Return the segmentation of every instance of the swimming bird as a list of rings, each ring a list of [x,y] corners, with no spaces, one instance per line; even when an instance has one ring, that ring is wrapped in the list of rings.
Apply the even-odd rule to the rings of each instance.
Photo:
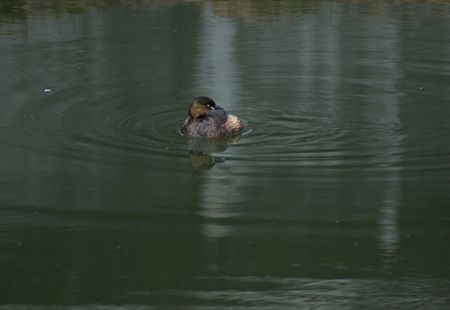
[[[193,99],[188,109],[188,116],[181,125],[180,130],[181,134],[191,137],[201,137],[210,138],[225,137],[237,135],[242,132],[245,127],[238,117],[233,115],[229,115],[224,109],[216,105],[214,101],[210,98],[205,96],[201,96]]]

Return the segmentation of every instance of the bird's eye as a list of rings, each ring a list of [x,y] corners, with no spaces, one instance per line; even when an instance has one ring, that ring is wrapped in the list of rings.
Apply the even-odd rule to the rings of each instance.
[[[207,107],[210,108],[212,106],[209,104],[207,104]]]

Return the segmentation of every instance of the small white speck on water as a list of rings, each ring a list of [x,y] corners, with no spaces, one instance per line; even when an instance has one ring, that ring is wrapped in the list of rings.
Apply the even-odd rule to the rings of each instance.
[[[42,90],[44,91],[42,92],[46,92],[44,93],[48,92],[52,92],[52,89],[48,88],[46,88]]]

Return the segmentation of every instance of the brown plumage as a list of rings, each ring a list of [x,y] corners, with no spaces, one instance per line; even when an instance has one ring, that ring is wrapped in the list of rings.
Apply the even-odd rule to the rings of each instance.
[[[230,136],[239,134],[244,128],[244,126],[237,116],[227,114],[221,107],[217,106],[211,98],[202,96],[194,98],[189,107],[188,112],[189,115],[181,125],[180,132],[184,135],[194,137],[204,137],[209,138]]]

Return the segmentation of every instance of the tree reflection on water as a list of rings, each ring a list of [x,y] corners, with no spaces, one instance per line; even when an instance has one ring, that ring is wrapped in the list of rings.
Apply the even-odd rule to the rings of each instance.
[[[320,8],[330,5],[330,1],[302,0],[304,1],[292,0],[277,1],[269,0],[252,0],[242,1],[234,0],[230,1],[210,0],[138,0],[134,1],[122,0],[107,1],[103,0],[84,0],[80,1],[70,0],[53,1],[45,0],[21,0],[17,1],[5,1],[0,3],[0,15],[4,21],[8,20],[25,19],[30,15],[57,15],[67,13],[81,13],[91,9],[103,9],[111,7],[124,6],[137,9],[152,5],[162,5],[185,4],[211,7],[213,14],[242,18],[268,18],[282,15],[287,16],[293,16],[311,13]],[[375,1],[371,2],[363,1],[341,0],[344,14],[390,15],[429,16],[439,16],[448,17],[449,13],[450,2],[443,0],[431,0],[423,1],[417,0],[387,1]],[[362,1],[365,5],[359,5]]]

